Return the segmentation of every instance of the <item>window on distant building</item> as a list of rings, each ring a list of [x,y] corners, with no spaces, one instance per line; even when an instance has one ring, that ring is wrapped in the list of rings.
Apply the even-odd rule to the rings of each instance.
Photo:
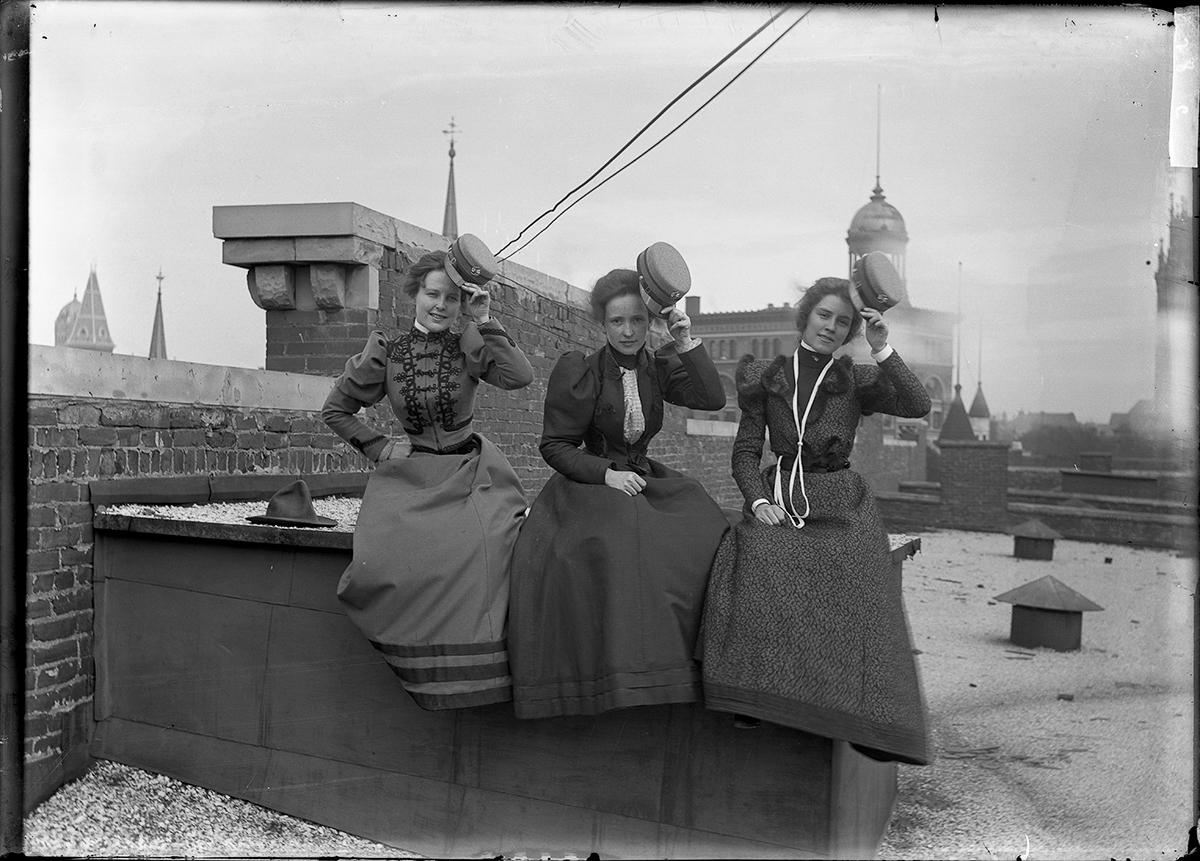
[[[781,343],[779,338],[775,338],[773,341],[773,354],[778,355],[781,351]]]

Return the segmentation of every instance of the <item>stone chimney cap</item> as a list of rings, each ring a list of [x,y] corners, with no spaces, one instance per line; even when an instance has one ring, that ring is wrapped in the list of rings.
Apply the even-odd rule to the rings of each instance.
[[[1021,606],[1058,611],[1073,612],[1099,611],[1104,609],[1049,574],[1037,580],[1032,581],[1007,592],[994,596],[994,600]]]
[[[1063,538],[1064,537],[1037,519],[1031,519],[1011,528],[1010,532],[1013,536],[1040,539],[1047,539],[1054,540]]]

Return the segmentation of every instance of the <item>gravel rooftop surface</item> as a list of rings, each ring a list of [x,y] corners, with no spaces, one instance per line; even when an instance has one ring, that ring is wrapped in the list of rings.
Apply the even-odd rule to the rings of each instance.
[[[904,565],[905,599],[928,706],[936,760],[927,767],[899,766],[899,799],[879,853],[881,859],[1011,859],[1028,850],[1029,859],[1175,859],[1184,853],[1193,815],[1193,644],[1196,561],[1166,551],[1058,540],[1052,562],[1014,559],[1012,538],[1001,534],[939,531],[922,533],[922,552]],[[420,857],[113,762],[97,762],[83,777],[63,787],[25,819],[26,853],[42,855]],[[1015,647],[1008,639],[1012,607],[992,597],[1049,573],[1106,609],[1084,614],[1081,650],[1073,652]],[[316,511],[353,528],[353,516],[317,498]],[[260,513],[261,505],[235,515]]]

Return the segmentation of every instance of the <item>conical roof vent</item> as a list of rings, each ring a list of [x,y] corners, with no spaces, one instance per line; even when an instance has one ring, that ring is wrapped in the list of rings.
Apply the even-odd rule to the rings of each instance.
[[[961,385],[955,384],[955,396],[947,412],[938,437],[938,442],[950,440],[974,441],[976,437],[974,433],[961,398]]]
[[[1064,537],[1037,519],[1031,519],[1011,528],[1010,532],[1013,536],[1019,537],[1056,540]]]
[[[1105,609],[1069,587],[1051,575],[1047,575],[1037,580],[1032,581],[1000,595],[994,596],[994,600],[1027,607],[1067,612],[1101,611]]]

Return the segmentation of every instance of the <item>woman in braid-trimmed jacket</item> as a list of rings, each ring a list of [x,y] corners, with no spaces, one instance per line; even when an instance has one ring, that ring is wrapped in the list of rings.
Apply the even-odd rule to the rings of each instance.
[[[511,693],[506,637],[510,555],[527,505],[521,483],[502,451],[472,427],[475,395],[481,381],[510,391],[528,385],[534,376],[527,358],[490,312],[490,297],[485,287],[494,259],[479,240],[464,235],[449,251],[483,266],[465,266],[476,282],[465,281],[445,252],[426,253],[405,272],[402,290],[416,301],[413,328],[399,333],[372,332],[360,354],[350,358],[328,397],[321,415],[330,428],[377,464],[366,488],[355,530],[352,561],[338,584],[338,597],[348,616],[380,654],[418,705],[431,711],[510,701]],[[389,438],[354,415],[386,397],[411,443],[407,455]]]

